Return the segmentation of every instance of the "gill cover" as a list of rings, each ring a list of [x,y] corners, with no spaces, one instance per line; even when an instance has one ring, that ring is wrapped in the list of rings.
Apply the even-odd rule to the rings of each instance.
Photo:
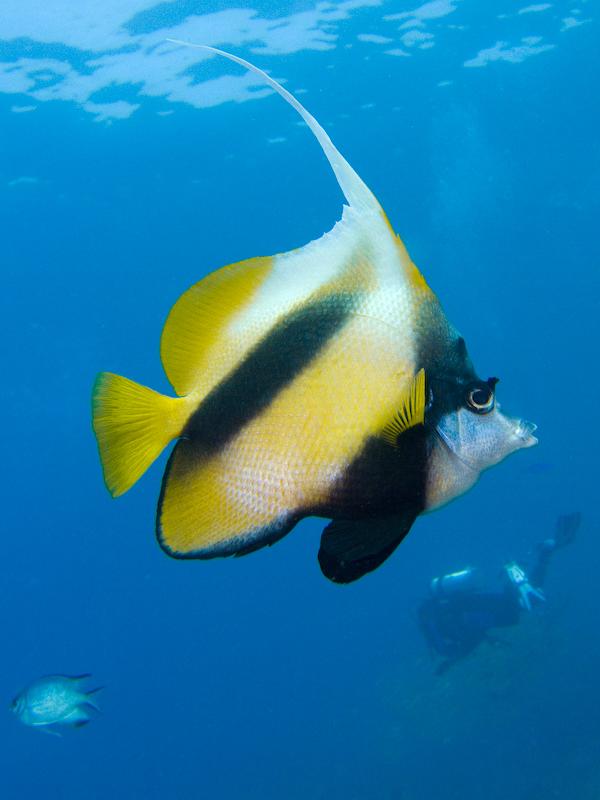
[[[535,445],[537,440],[533,433],[536,428],[534,424],[524,420],[511,418],[503,414],[498,403],[488,399],[484,404],[490,408],[487,412],[464,405],[443,415],[436,424],[429,456],[427,476],[427,510],[437,508],[464,493],[475,483],[482,472],[501,461],[515,451]]]

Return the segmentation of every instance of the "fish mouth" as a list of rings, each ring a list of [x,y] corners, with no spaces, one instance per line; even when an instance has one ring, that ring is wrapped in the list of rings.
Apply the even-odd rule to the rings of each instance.
[[[515,429],[515,437],[519,440],[520,447],[527,448],[538,444],[538,438],[532,434],[537,430],[538,426],[534,423],[524,420],[519,420]]]

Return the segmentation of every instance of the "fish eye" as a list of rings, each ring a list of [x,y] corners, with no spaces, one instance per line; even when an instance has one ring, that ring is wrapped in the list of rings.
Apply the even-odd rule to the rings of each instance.
[[[466,400],[468,408],[478,414],[484,414],[488,413],[494,408],[495,402],[494,387],[488,382],[478,382],[467,387]]]

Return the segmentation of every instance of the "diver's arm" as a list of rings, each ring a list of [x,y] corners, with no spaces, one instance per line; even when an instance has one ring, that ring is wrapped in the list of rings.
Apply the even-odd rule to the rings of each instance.
[[[532,585],[526,572],[515,562],[511,562],[505,565],[505,570],[509,585],[509,591],[512,591],[521,609],[527,611],[531,611],[533,605],[545,602],[545,596],[541,588]]]

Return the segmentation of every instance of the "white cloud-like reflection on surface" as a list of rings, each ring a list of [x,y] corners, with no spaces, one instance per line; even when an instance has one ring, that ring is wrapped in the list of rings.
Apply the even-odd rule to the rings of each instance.
[[[224,65],[203,75],[198,66],[213,55],[165,41],[169,38],[206,44],[260,58],[262,66],[273,67],[263,57],[288,55],[304,51],[322,52],[352,46],[351,41],[381,46],[372,49],[378,55],[404,57],[431,52],[442,31],[467,30],[457,12],[467,13],[469,5],[461,0],[432,0],[415,6],[413,0],[314,0],[311,7],[273,17],[252,8],[235,7],[202,13],[183,13],[178,0],[79,0],[45,0],[4,0],[0,22],[0,46],[13,57],[0,57],[0,93],[23,96],[12,106],[15,113],[35,108],[37,104],[51,100],[75,103],[98,121],[123,120],[132,115],[147,98],[160,98],[166,103],[183,103],[199,108],[213,107],[228,101],[242,102],[271,94],[258,77]],[[534,36],[522,37],[518,45],[507,45],[505,30],[494,46],[480,49],[475,57],[457,56],[457,66],[480,67],[494,61],[517,63],[557,46]],[[570,10],[573,15],[556,21],[556,34],[591,21],[577,17],[577,10]],[[526,19],[542,16],[538,12],[552,8],[552,4],[542,3],[523,7],[515,16]],[[354,30],[344,42],[344,26],[351,20],[359,21],[363,31]],[[490,9],[490,24],[496,22]],[[445,20],[452,14],[452,25]]]
[[[168,37],[228,48],[246,47],[255,54],[284,55],[306,50],[333,50],[337,39],[336,27],[356,10],[378,6],[382,0],[346,0],[337,4],[320,2],[313,9],[273,19],[246,8],[235,8],[200,15],[192,14],[176,24],[141,34],[130,33],[128,26],[137,14],[152,9],[157,3],[146,0],[81,0],[76,4],[68,0],[52,0],[41,6],[37,0],[6,0],[0,20],[0,42],[24,41],[22,52],[38,49],[65,49],[63,58],[30,57],[0,62],[0,92],[26,95],[36,101],[59,100],[75,102],[98,119],[126,118],[140,105],[117,98],[110,102],[97,102],[94,95],[102,90],[135,87],[139,96],[162,97],[171,102],[182,102],[197,107],[209,107],[228,101],[240,102],[270,94],[258,78],[248,74],[225,75],[198,83],[189,70],[211,55],[165,42]],[[42,70],[47,74],[47,81],[42,80]]]

